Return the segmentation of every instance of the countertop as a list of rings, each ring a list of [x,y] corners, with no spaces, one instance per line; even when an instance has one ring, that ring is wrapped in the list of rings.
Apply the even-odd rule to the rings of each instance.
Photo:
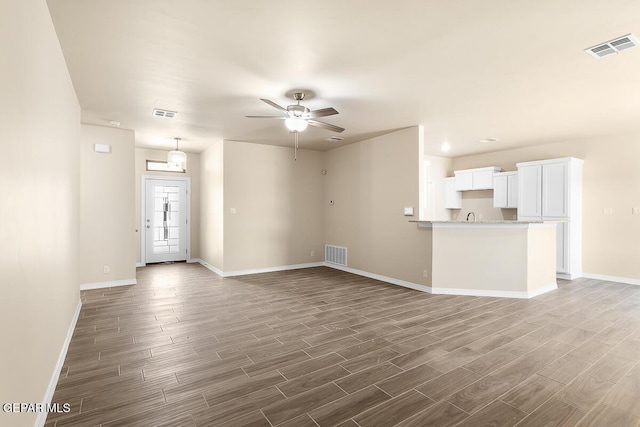
[[[529,221],[507,220],[484,220],[470,221],[448,220],[410,220],[409,222],[419,223],[440,224],[466,224],[470,225],[477,224],[489,224],[493,225],[506,224],[541,224],[546,222],[544,221]]]

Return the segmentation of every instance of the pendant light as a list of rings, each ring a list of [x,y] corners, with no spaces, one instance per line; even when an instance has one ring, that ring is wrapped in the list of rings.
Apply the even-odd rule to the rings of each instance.
[[[168,154],[167,161],[170,165],[174,165],[186,171],[187,163],[187,155],[182,151],[180,151],[178,145],[181,138],[174,138],[176,142],[176,149],[169,152]]]

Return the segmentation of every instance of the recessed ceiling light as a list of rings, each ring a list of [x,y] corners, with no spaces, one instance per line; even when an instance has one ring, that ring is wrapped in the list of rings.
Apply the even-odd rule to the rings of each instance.
[[[154,109],[153,111],[153,115],[158,117],[173,118],[177,115],[177,112],[173,111],[166,110],[160,109]]]
[[[448,142],[444,142],[441,146],[441,150],[445,152],[449,151],[451,147],[450,146]]]
[[[485,143],[492,143],[499,142],[499,139],[497,138],[489,137],[491,138],[487,138],[480,140],[480,142]]]

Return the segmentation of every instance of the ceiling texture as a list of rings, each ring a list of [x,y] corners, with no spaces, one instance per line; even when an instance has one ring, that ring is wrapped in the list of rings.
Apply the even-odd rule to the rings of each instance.
[[[300,148],[326,150],[414,125],[424,125],[426,154],[456,156],[585,137],[640,131],[640,46],[598,60],[584,52],[586,48],[633,32],[640,37],[640,0],[486,0],[482,1],[460,0],[327,0],[321,1],[239,0],[48,0],[49,8],[86,123],[109,126],[111,121],[120,122],[120,128],[135,130],[136,146],[169,149],[174,146],[173,137],[181,137],[184,151],[199,152],[220,139],[292,146],[294,139],[280,120],[248,119],[245,115],[277,115],[279,111],[259,100],[264,97],[284,106],[295,103],[285,95],[298,88],[314,93],[302,103],[313,110],[333,106],[340,114],[319,119],[346,128],[341,142],[326,141],[336,133],[312,127],[300,134]],[[179,112],[174,120],[152,116],[154,107]],[[447,141],[452,149],[444,154],[440,148]],[[497,138],[500,142],[479,142],[488,138]]]

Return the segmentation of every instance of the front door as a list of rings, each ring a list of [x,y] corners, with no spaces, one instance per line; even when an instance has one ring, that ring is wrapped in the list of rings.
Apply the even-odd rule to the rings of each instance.
[[[183,180],[175,180],[146,178],[145,183],[145,215],[144,219],[145,243],[145,263],[153,263],[186,260],[188,247],[187,243],[188,211],[187,182]]]

